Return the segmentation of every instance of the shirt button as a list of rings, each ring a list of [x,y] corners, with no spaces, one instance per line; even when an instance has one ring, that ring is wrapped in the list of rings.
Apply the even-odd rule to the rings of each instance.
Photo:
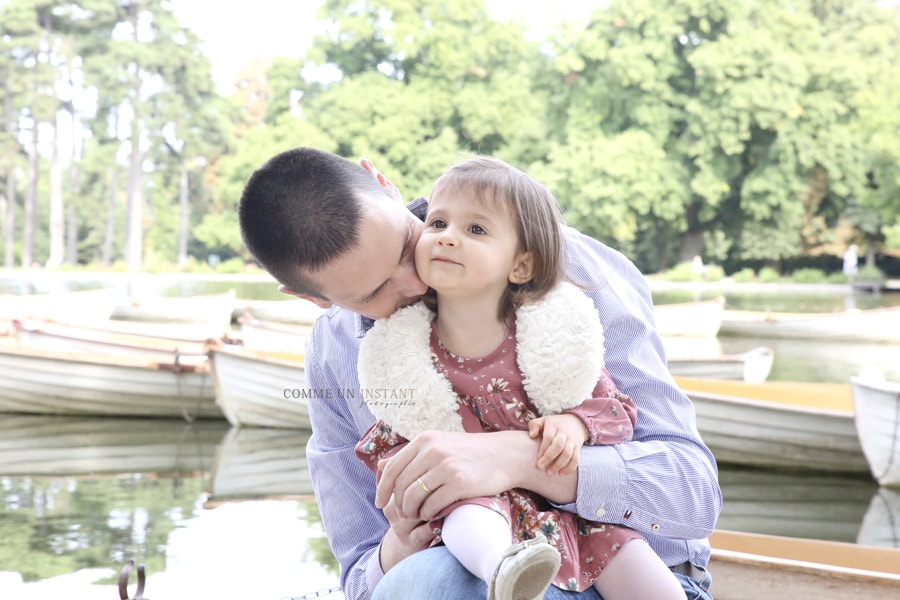
[[[597,509],[596,514],[597,517],[603,517],[605,514],[605,508],[601,506]]]
[[[651,524],[651,528],[653,531],[657,531],[660,529],[660,525],[656,523]]]

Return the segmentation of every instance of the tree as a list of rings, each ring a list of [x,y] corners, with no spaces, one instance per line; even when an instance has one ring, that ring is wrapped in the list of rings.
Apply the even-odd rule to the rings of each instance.
[[[297,83],[303,94],[301,109],[308,120],[338,143],[337,152],[348,157],[365,156],[390,169],[396,184],[408,194],[428,194],[435,177],[460,158],[461,151],[493,154],[520,163],[540,155],[546,127],[542,115],[547,96],[531,87],[538,63],[537,44],[525,39],[520,25],[490,20],[483,0],[372,0],[352,3],[328,0],[319,13],[328,24],[308,54],[312,68],[329,66],[340,77],[317,85]]]
[[[866,58],[859,48],[866,21],[859,16],[876,8],[869,0],[851,1],[840,19],[822,17],[815,2],[680,0],[660,2],[614,2],[594,13],[587,27],[558,37],[554,51],[557,79],[549,85],[566,90],[551,117],[556,135],[549,156],[571,220],[590,233],[614,241],[634,252],[643,236],[655,241],[642,249],[641,263],[659,268],[699,253],[704,244],[715,239],[723,259],[774,261],[812,250],[829,241],[828,232],[844,204],[864,184],[863,141],[852,129],[858,117],[858,98],[868,85],[853,66]]]

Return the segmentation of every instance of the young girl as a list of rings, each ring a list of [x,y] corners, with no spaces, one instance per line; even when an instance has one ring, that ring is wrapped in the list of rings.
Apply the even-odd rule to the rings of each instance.
[[[376,323],[363,340],[359,356],[359,376],[362,390],[412,390],[413,397],[401,400],[381,399],[369,402],[377,420],[357,446],[357,455],[376,473],[379,460],[392,456],[404,442],[427,430],[463,431],[528,430],[532,438],[541,438],[536,465],[551,472],[573,472],[581,444],[618,444],[630,440],[637,411],[631,399],[618,391],[603,366],[603,334],[593,304],[577,287],[563,281],[565,260],[561,218],[557,202],[545,188],[520,171],[495,158],[477,157],[452,168],[435,183],[416,253],[417,274],[433,291],[433,295]],[[686,598],[680,583],[637,532],[621,526],[590,521],[554,507],[544,498],[525,489],[513,489],[491,498],[476,498],[453,504],[433,521],[435,536],[470,571],[488,584],[488,599],[542,598],[549,585],[580,592],[593,585],[605,600]],[[421,478],[417,483],[426,494],[432,492]]]

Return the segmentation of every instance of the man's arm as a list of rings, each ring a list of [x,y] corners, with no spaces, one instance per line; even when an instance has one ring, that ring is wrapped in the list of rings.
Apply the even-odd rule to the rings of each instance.
[[[571,229],[567,229],[567,246],[572,277],[594,287],[585,291],[593,300],[604,328],[606,367],[620,391],[630,396],[639,409],[633,442],[611,446],[595,446],[582,448],[576,503],[570,508],[586,518],[619,523],[636,529],[645,534],[684,539],[706,538],[714,528],[722,503],[714,457],[698,435],[693,406],[685,394],[678,389],[668,370],[662,345],[656,330],[650,293],[644,278],[629,260],[619,253]]]
[[[375,474],[356,456],[355,445],[374,419],[360,398],[356,376],[356,351],[358,344],[355,328],[355,316],[347,311],[334,310],[320,318],[315,325],[307,348],[306,363],[306,388],[313,392],[309,405],[313,434],[307,446],[307,458],[314,490],[330,545],[340,565],[341,584],[347,599],[367,599],[383,574],[379,558],[380,545],[389,530],[388,519],[374,504]]]

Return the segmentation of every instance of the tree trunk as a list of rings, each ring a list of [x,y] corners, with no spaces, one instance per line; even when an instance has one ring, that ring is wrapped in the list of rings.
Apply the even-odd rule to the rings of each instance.
[[[107,212],[106,226],[102,254],[102,264],[107,267],[111,265],[112,261],[112,256],[115,234],[115,227],[117,207],[118,183],[118,169],[113,165],[109,170],[109,188]]]
[[[15,234],[16,208],[16,199],[15,178],[14,169],[10,168],[6,176],[6,196],[4,220],[5,226],[3,234],[4,242],[4,265],[7,269],[14,267],[15,261]]]
[[[874,269],[876,266],[876,235],[866,233],[867,244],[865,266],[870,269]]]
[[[140,146],[140,128],[136,120],[132,125],[130,173],[129,177],[126,261],[129,270],[135,271],[140,269],[142,265],[142,246],[143,238],[142,234],[144,201],[143,192],[143,176],[142,169],[143,158]]]
[[[189,173],[186,165],[182,165],[180,188],[180,222],[178,252],[177,265],[184,266],[187,261],[187,255],[188,233],[190,218],[189,189]]]
[[[73,265],[78,264],[78,250],[77,246],[78,238],[78,220],[74,206],[71,203],[67,205],[67,213],[66,224],[67,228],[66,237],[66,263]]]
[[[25,268],[31,268],[34,262],[34,239],[36,215],[37,192],[39,172],[38,135],[37,119],[33,114],[32,139],[28,149],[28,184],[26,193],[23,220],[23,230],[22,245],[21,266]]]
[[[54,129],[50,173],[50,208],[49,227],[50,245],[47,266],[51,268],[61,265],[65,258],[65,218],[63,194],[63,171],[61,158],[59,152],[58,125],[54,120]]]

